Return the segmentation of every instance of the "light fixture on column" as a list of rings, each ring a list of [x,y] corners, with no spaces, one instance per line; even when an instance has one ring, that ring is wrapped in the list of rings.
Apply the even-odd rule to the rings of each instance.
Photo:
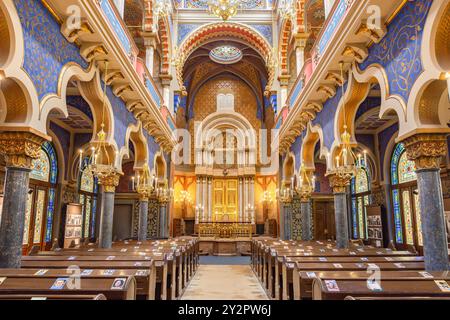
[[[281,189],[277,189],[276,192],[276,198],[282,203],[287,204],[292,202],[293,194],[293,190],[291,187],[287,187],[284,183],[281,187]]]
[[[156,181],[155,175],[151,176],[149,168],[147,163],[145,163],[142,170],[141,174],[137,173],[137,175],[136,176],[132,178],[133,184],[133,191],[137,191],[138,193],[146,198],[149,198],[153,193],[155,189],[155,179]]]
[[[311,171],[307,170],[306,166],[302,163],[300,169],[297,186],[295,188],[297,193],[301,198],[302,199],[309,199],[311,195],[315,190],[315,183],[316,179],[314,175],[313,174],[311,178]]]
[[[237,14],[239,6],[239,1],[237,0],[210,0],[208,3],[209,14],[222,18],[223,21],[226,21]]]
[[[343,127],[344,131],[341,135],[341,141],[339,147],[339,152],[335,159],[335,169],[331,173],[336,175],[341,178],[350,179],[354,177],[358,169],[363,166],[362,160],[360,155],[356,155],[353,150],[351,142],[351,136],[348,130],[346,112],[346,107],[344,87],[344,82],[341,87],[342,91],[343,107],[343,115],[344,123]],[[341,78],[344,79],[344,62],[341,61],[340,64],[341,74]],[[367,153],[368,152],[364,151],[364,156],[365,164],[367,164]]]
[[[103,177],[107,177],[116,172],[117,171],[114,167],[112,156],[113,155],[109,153],[113,146],[108,142],[106,140],[107,135],[104,129],[105,127],[105,116],[106,102],[108,98],[106,92],[107,88],[108,70],[109,61],[104,61],[105,66],[104,79],[103,101],[102,112],[102,120],[99,131],[96,136],[97,138],[92,142],[91,153],[88,159],[87,169],[93,173],[95,177],[101,180]],[[83,158],[83,153],[80,149],[80,164]],[[116,151],[116,157],[118,154]]]
[[[167,178],[163,183],[163,185],[159,187],[157,185],[156,194],[157,198],[160,203],[168,203],[173,197],[173,189],[168,187],[168,183]]]

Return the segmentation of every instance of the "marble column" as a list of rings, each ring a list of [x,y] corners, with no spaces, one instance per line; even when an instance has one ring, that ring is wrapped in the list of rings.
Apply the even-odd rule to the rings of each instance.
[[[280,210],[279,219],[279,238],[283,240],[285,239],[285,228],[284,226],[285,222],[284,213],[285,209],[284,202],[283,204],[280,200],[279,205]]]
[[[253,176],[250,180],[249,188],[250,198],[250,204],[252,207],[250,214],[251,214],[250,221],[253,224],[255,224],[255,211],[254,194],[254,180]]]
[[[203,208],[202,217],[202,221],[205,222],[209,222],[207,218],[208,216],[208,207],[207,188],[207,179],[205,176],[202,181],[202,192],[203,190],[202,203]]]
[[[248,178],[244,178],[244,222],[248,222],[249,220],[249,208],[248,210],[249,198],[248,187],[249,183]]]
[[[351,177],[340,177],[336,175],[332,175],[330,178],[330,183],[333,190],[334,196],[335,215],[336,237],[336,246],[339,248],[348,248],[349,244],[348,216],[347,213],[347,201],[346,190],[351,180]]]
[[[422,229],[424,252],[425,267],[427,271],[446,271],[450,269],[448,257],[448,248],[443,201],[443,197],[440,174],[440,165],[441,159],[447,155],[447,140],[445,135],[422,134],[414,136],[404,141],[408,159],[415,162],[416,168]]]
[[[167,202],[161,202],[160,205],[160,212],[159,223],[160,221],[159,228],[160,226],[159,232],[160,238],[168,238],[168,234],[169,234],[168,230],[167,215]]]
[[[212,185],[212,177],[208,178],[208,221],[212,221],[212,216],[213,206],[212,201],[213,196]]]
[[[301,209],[302,227],[301,225],[302,231],[302,240],[307,241],[308,241],[312,240],[311,227],[311,221],[312,217],[311,208],[311,201],[308,197],[308,199],[302,199],[301,202]]]
[[[21,268],[21,263],[22,247],[23,239],[25,215],[29,183],[29,175],[32,165],[32,160],[38,158],[42,144],[44,139],[33,134],[29,133],[24,133],[5,132],[0,134],[0,153],[4,156],[6,163],[6,174],[4,184],[2,215],[0,227],[0,268]]]
[[[148,216],[149,200],[146,196],[141,196],[139,202],[139,222],[138,237],[138,241],[143,241],[147,240],[148,228]]]
[[[114,212],[115,190],[119,183],[120,176],[116,171],[108,175],[99,177],[99,183],[103,186],[102,201],[102,209],[100,223],[99,246],[101,248],[111,248],[112,244],[113,220]]]
[[[292,209],[292,205],[290,204],[284,204],[284,240],[290,240],[291,238],[291,225]]]
[[[242,196],[243,191],[243,187],[242,178],[239,178],[239,182],[238,199],[238,206],[239,218],[239,222],[243,222],[243,212],[242,207],[243,203],[243,194]]]
[[[196,205],[195,220],[195,224],[198,224],[200,221],[200,212],[199,208],[202,203],[202,199],[201,201],[202,195],[201,184],[201,180],[198,176],[196,179]]]

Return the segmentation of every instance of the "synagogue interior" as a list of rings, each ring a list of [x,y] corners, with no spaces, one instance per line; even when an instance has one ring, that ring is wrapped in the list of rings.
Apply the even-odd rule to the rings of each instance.
[[[0,13],[0,300],[401,300],[450,299],[450,1],[443,0],[1,0]]]

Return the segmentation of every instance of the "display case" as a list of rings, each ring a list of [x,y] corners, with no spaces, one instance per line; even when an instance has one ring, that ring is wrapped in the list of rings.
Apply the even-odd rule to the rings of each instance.
[[[64,241],[64,248],[69,248],[72,244],[79,245],[81,241],[82,233],[82,208],[81,204],[72,203],[67,205],[65,230]]]
[[[383,247],[383,234],[382,215],[382,211],[380,206],[374,206],[369,205],[366,206],[367,220],[367,225],[368,239],[371,245],[377,247]]]

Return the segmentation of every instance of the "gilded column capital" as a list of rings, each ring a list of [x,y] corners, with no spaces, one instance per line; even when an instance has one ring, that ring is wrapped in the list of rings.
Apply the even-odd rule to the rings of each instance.
[[[436,169],[440,168],[441,159],[447,155],[447,140],[446,135],[440,134],[418,134],[404,140],[404,144],[406,149],[408,159],[415,162],[416,168],[417,170]]]
[[[109,173],[104,175],[98,175],[99,183],[104,187],[104,191],[107,192],[114,193],[117,186],[119,185],[120,175],[117,171],[113,171]]]
[[[39,158],[41,146],[46,140],[42,137],[30,132],[0,132],[0,153],[4,155],[7,167],[11,167],[27,169],[31,169],[32,165],[32,160]]]
[[[336,174],[333,174],[328,176],[329,177],[330,185],[333,190],[333,193],[337,194],[338,193],[346,193],[346,189],[350,184],[352,177],[348,175],[342,176],[340,176]]]

